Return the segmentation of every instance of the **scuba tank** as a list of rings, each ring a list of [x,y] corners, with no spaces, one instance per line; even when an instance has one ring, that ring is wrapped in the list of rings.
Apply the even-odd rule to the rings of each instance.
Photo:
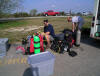
[[[76,33],[76,46],[80,46],[81,35],[81,31],[79,30],[77,30]]]
[[[37,33],[36,32],[33,36],[33,37],[30,38],[30,44],[29,42],[30,46],[30,53],[33,54],[31,53],[36,54],[37,54],[41,52],[44,52],[43,41],[43,36]]]
[[[34,53],[36,54],[40,53],[40,38],[38,36],[34,36]]]

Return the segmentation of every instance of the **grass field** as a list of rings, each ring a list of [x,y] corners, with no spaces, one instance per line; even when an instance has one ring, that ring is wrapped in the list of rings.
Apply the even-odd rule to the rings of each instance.
[[[55,18],[57,17],[52,18],[46,17],[47,18],[33,19],[26,20],[12,21],[4,22],[0,23],[0,38],[6,38],[4,37],[9,38],[10,43],[12,43],[21,42],[21,41],[23,37],[28,37],[26,36],[31,35],[35,32],[39,31],[43,31],[43,28],[39,28],[37,31],[37,29],[35,30],[34,31],[34,27],[36,28],[37,26],[37,28],[41,26],[43,26],[43,21],[44,19],[48,19],[50,24],[52,24],[54,26],[55,32],[56,33],[58,33],[64,29],[67,29],[65,28],[70,29],[71,29],[71,23],[68,23],[65,17],[61,18]],[[84,17],[85,23],[83,27],[84,28],[90,28],[91,22],[91,18],[93,17],[85,17],[87,16]],[[25,33],[25,30],[27,30],[27,27],[29,29],[33,29],[33,30],[29,30],[27,31]],[[21,31],[19,30],[24,28],[24,31],[23,30]],[[17,27],[17,31],[16,29]]]

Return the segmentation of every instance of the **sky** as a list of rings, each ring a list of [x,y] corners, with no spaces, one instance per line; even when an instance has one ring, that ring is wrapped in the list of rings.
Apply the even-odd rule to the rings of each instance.
[[[21,7],[17,10],[19,11],[28,12],[33,9],[37,9],[38,13],[41,12],[47,11],[47,10],[62,11],[69,12],[71,10],[73,12],[84,12],[93,11],[94,4],[94,0],[24,0]]]

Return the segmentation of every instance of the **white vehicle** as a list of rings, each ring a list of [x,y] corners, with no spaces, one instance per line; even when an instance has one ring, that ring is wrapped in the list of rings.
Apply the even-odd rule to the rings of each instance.
[[[93,18],[91,28],[90,37],[97,39],[100,39],[100,0],[95,0],[95,4]]]

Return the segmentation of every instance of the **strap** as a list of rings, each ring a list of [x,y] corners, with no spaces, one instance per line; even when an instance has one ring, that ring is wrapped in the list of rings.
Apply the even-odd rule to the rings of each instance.
[[[40,41],[36,42],[33,43],[40,43]]]
[[[34,49],[40,49],[40,47],[34,47]]]

